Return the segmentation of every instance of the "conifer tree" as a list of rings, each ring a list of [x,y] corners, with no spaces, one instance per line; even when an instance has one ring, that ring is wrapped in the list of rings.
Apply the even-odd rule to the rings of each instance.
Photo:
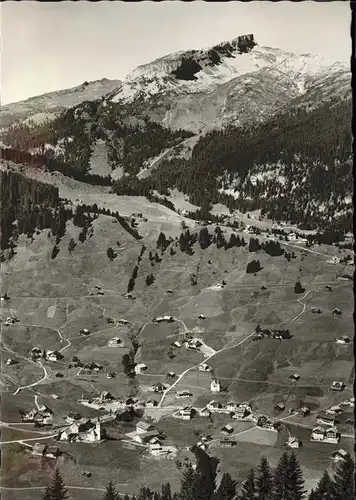
[[[180,498],[186,500],[196,500],[196,489],[197,473],[193,469],[192,465],[190,463],[184,471],[183,476],[181,481]]]
[[[338,467],[334,475],[333,482],[333,499],[337,500],[346,499],[351,499],[355,498],[355,466],[354,462],[349,454],[347,454],[344,459]]]
[[[47,486],[44,493],[42,497],[42,500],[52,500],[50,487],[48,486]]]
[[[171,490],[170,483],[165,483],[167,484],[163,484],[161,490],[161,500],[172,500],[172,495]]]
[[[287,485],[286,483],[287,491],[287,495],[286,500],[301,500],[305,497],[306,491],[304,488],[304,480],[303,473],[300,467],[300,465],[295,453],[293,451],[289,458],[288,466],[287,471]]]
[[[53,481],[51,485],[48,489],[47,488],[45,494],[50,495],[45,499],[48,500],[67,500],[69,497],[64,482],[58,469],[56,469],[54,474]]]
[[[239,500],[254,500],[256,497],[256,489],[255,478],[255,474],[253,469],[251,469],[249,473],[247,478],[242,485],[241,491],[239,496]]]
[[[228,473],[224,473],[218,488],[214,496],[214,500],[232,500],[235,498],[236,494],[236,481],[234,481]]]
[[[256,480],[257,498],[259,500],[273,500],[272,492],[273,484],[273,475],[267,459],[264,457],[262,457],[258,470],[259,474]]]
[[[333,482],[330,476],[327,471],[325,471],[316,488],[311,492],[309,496],[309,500],[333,500]]]
[[[109,482],[106,488],[106,492],[104,493],[103,500],[120,500],[119,494],[118,494],[112,481],[109,481]]]
[[[288,477],[288,472],[289,460],[288,455],[285,451],[281,457],[274,472],[274,477],[273,500],[285,500],[286,496]]]

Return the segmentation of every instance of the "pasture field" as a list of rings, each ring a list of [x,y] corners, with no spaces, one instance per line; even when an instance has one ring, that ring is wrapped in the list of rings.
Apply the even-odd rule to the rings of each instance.
[[[144,240],[137,241],[109,216],[100,215],[92,224],[92,233],[83,244],[78,241],[79,229],[69,223],[56,259],[50,258],[55,239],[45,231],[31,241],[21,236],[15,257],[2,266],[3,289],[12,299],[2,307],[1,319],[14,314],[20,323],[2,327],[2,422],[20,422],[19,411],[30,410],[36,403],[48,405],[55,413],[54,424],[60,424],[67,413],[76,412],[89,418],[99,413],[78,403],[81,396],[92,398],[106,390],[118,398],[156,399],[162,406],[146,410],[167,437],[167,443],[178,447],[178,458],[192,456],[186,448],[197,442],[200,434],[211,434],[217,441],[221,436],[221,427],[229,422],[233,427],[237,445],[230,450],[212,446],[208,452],[219,458],[222,468],[239,479],[244,479],[250,467],[255,466],[261,456],[266,455],[274,466],[284,449],[285,431],[278,433],[255,428],[251,423],[234,421],[229,416],[214,414],[212,418],[196,417],[189,421],[172,418],[173,409],[188,404],[201,409],[211,400],[250,402],[254,412],[282,419],[304,443],[297,451],[309,487],[313,486],[325,468],[331,468],[330,454],[339,447],[351,450],[352,440],[344,436],[336,446],[308,441],[317,412],[351,397],[354,374],[353,345],[336,345],[333,338],[343,335],[353,336],[353,303],[351,283],[336,279],[349,270],[346,266],[327,264],[326,259],[336,250],[320,245],[313,254],[281,242],[288,251],[294,250],[297,257],[288,263],[284,256],[272,257],[262,251],[248,252],[247,248],[217,249],[215,244],[202,251],[197,243],[191,256],[181,252],[177,240],[173,240],[174,255],[157,249],[156,240],[161,229],[174,238],[179,235],[178,225],[168,232],[169,221],[163,218],[138,225]],[[173,460],[146,458],[142,447],[130,444],[124,433],[134,429],[135,419],[132,423],[107,424],[107,430],[113,439],[97,444],[59,443],[64,455],[58,462],[67,485],[88,487],[70,492],[76,500],[96,500],[110,478],[118,484],[117,491],[133,493],[142,484],[159,489],[163,478],[170,481],[173,490],[178,487],[182,472]],[[3,445],[5,467],[3,485],[10,487],[44,486],[55,465],[30,456],[30,447],[15,443]],[[135,362],[147,364],[147,370],[131,380],[125,375],[122,357],[133,349],[132,339],[136,340]],[[252,335],[258,323],[262,328],[289,329],[292,337],[285,341],[266,339],[253,342]],[[202,339],[211,354],[171,346],[175,340],[181,340],[187,332]],[[56,362],[41,361],[42,366],[28,359],[33,346],[62,352],[63,359]],[[4,500],[37,500],[40,490],[2,491]],[[211,374],[198,371],[195,367],[206,360],[221,383],[221,393],[211,393]],[[87,363],[92,361],[104,367],[99,373],[68,367],[74,356]],[[345,410],[338,424],[341,433],[349,435],[352,431],[346,420],[352,418],[353,407]],[[2,440],[20,441],[25,432],[2,427]],[[138,268],[132,300],[124,298],[135,264]],[[255,275],[246,273],[246,264],[254,259],[260,260],[262,270]],[[312,410],[308,417],[291,416],[288,410],[306,405]],[[149,386],[159,381],[171,388],[162,396],[151,391]],[[152,322],[153,316],[173,315],[175,322],[158,324]],[[342,380],[347,387],[340,393],[329,390],[333,380]],[[106,343],[113,337],[120,337],[125,348],[109,348]],[[194,394],[190,399],[176,400],[176,391],[189,390]],[[299,278],[306,291],[295,295],[294,284]],[[105,253],[110,245],[118,255],[111,261]],[[20,363],[8,366],[3,363],[9,356]],[[68,244],[72,237],[78,244],[69,253]],[[81,328],[88,328],[92,333],[86,337],[79,334]],[[275,404],[285,403],[285,411],[276,412]],[[297,383],[288,379],[294,372],[301,376]],[[338,306],[343,314],[336,318],[331,312]],[[155,279],[148,287],[145,278],[152,273]],[[84,469],[92,472],[91,479],[83,479]],[[311,307],[321,308],[321,314],[312,314]],[[177,377],[169,380],[166,373],[173,371]],[[107,372],[115,372],[116,378],[108,379]],[[224,280],[227,284],[220,289],[215,286]],[[128,325],[119,324],[119,319],[127,319]],[[332,285],[332,292],[325,290],[327,284]],[[201,313],[207,319],[197,319]],[[193,275],[197,284],[190,283]]]

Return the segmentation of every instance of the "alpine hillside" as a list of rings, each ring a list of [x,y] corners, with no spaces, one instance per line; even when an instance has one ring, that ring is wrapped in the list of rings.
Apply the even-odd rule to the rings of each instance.
[[[116,195],[156,197],[175,210],[173,192],[179,192],[209,220],[213,205],[223,204],[233,211],[245,212],[259,210],[261,217],[285,221],[304,229],[351,229],[352,208],[351,147],[351,101],[350,70],[347,63],[337,62],[332,65],[320,58],[309,54],[291,54],[278,49],[259,46],[251,33],[206,49],[174,53],[138,67],[120,84],[105,79],[100,87],[103,97],[89,86],[79,92],[77,101],[73,98],[74,92],[63,91],[71,98],[55,101],[69,108],[57,113],[54,119],[39,123],[18,122],[3,130],[1,137],[3,158],[18,163],[31,163],[93,185],[109,186]],[[51,93],[31,101],[52,102]]]

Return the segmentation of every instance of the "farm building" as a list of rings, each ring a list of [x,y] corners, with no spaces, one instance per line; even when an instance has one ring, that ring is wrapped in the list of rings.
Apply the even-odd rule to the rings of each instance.
[[[347,453],[344,449],[340,449],[332,453],[332,457],[335,462],[340,462],[344,461],[347,455]]]
[[[150,399],[146,401],[145,406],[148,408],[155,407],[159,404],[158,403],[156,400]]]
[[[293,381],[297,381],[301,378],[299,374],[297,373],[292,374],[289,378],[289,379]]]
[[[174,322],[174,320],[173,316],[172,316],[164,315],[166,316],[157,317],[153,318],[153,322],[158,323],[164,322],[168,322],[169,323]]]
[[[176,341],[172,343],[172,346],[179,348],[182,347],[182,343],[178,341]]]
[[[210,417],[211,413],[207,407],[204,407],[204,408],[198,411],[199,415],[199,416],[206,417]]]
[[[316,423],[323,425],[327,425],[334,426],[335,424],[335,420],[333,416],[328,415],[325,413],[321,413],[317,416],[316,421]]]
[[[6,365],[11,365],[18,364],[18,361],[14,359],[10,358],[9,357],[6,361]]]
[[[139,421],[136,425],[136,433],[145,433],[156,429],[155,428],[151,423],[144,421]]]
[[[182,399],[192,397],[193,395],[190,391],[186,390],[182,391],[180,391],[176,393],[176,398],[178,399]]]
[[[125,347],[125,345],[123,341],[118,337],[114,337],[108,341],[107,346],[110,347]]]
[[[198,319],[202,320],[206,319],[206,316],[202,314],[199,314],[198,317]]]
[[[341,310],[338,308],[334,308],[332,312],[332,315],[335,316],[341,316],[342,314]]]
[[[225,440],[220,440],[220,447],[225,448],[230,448],[236,445],[237,443],[236,441],[224,439]]]
[[[310,413],[310,409],[306,406],[304,406],[300,408],[298,412],[299,415],[304,417],[308,415]]]
[[[159,393],[165,392],[164,391],[166,388],[163,384],[159,382],[159,383],[154,384],[151,386],[151,390],[154,392]]]
[[[210,386],[211,392],[220,392],[221,390],[220,382],[219,379],[215,378],[212,378]]]
[[[285,407],[285,404],[282,402],[280,402],[275,405],[275,410],[278,411],[284,411]]]
[[[344,390],[345,386],[345,384],[341,381],[333,381],[331,388],[332,390],[341,392],[342,391]]]
[[[76,442],[96,442],[100,441],[101,437],[101,429],[99,417],[94,423],[89,419],[84,418],[77,422],[72,424],[65,430],[59,432],[57,438],[59,441]]]
[[[126,325],[129,324],[129,321],[125,319],[119,319],[116,321],[120,324]]]
[[[249,416],[250,415],[250,411],[249,411],[244,407],[238,406],[233,412],[232,418],[238,420],[242,420]]]
[[[46,359],[49,361],[54,361],[54,362],[59,360],[63,358],[63,354],[62,356],[61,353],[57,351],[48,351],[46,355]]]
[[[199,365],[198,368],[199,371],[209,372],[213,370],[212,369],[208,364],[205,363],[203,363]]]
[[[221,431],[222,434],[228,435],[232,433],[233,433],[233,427],[229,424],[228,424],[222,428]]]
[[[171,379],[176,377],[176,374],[173,372],[168,372],[167,374],[167,378],[170,378]]]
[[[90,335],[91,331],[86,328],[84,328],[80,330],[79,335],[86,335],[84,336]]]
[[[140,363],[135,366],[135,372],[136,374],[140,374],[145,371],[146,371],[148,367],[144,363]]]
[[[325,429],[322,427],[315,427],[312,431],[311,436],[311,440],[316,441],[324,442],[326,443],[335,444],[339,442],[340,437],[337,431],[336,427],[331,427],[327,429]]]
[[[288,447],[293,449],[295,448],[299,448],[301,444],[300,440],[296,437],[290,436],[287,441],[286,444]]]
[[[351,343],[351,339],[347,336],[342,336],[340,337],[335,339],[335,343],[343,345],[347,345]]]
[[[179,410],[179,415],[182,420],[191,420],[193,416],[193,411],[191,406],[187,406]]]

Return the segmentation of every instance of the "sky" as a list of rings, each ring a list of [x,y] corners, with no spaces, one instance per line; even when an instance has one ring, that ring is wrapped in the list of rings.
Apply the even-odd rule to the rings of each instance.
[[[332,63],[338,60],[350,61],[351,47],[350,29],[351,15],[349,3],[344,1],[322,2],[305,1],[296,3],[285,1],[274,3],[266,1],[217,3],[168,1],[157,3],[147,1],[138,3],[112,2],[76,2],[42,3],[31,1],[11,2],[0,3],[1,35],[1,104],[19,101],[32,96],[75,86],[87,81],[105,78],[122,79],[137,66],[176,51],[203,48],[245,34],[253,33],[258,44],[297,53],[310,53],[324,57]]]

